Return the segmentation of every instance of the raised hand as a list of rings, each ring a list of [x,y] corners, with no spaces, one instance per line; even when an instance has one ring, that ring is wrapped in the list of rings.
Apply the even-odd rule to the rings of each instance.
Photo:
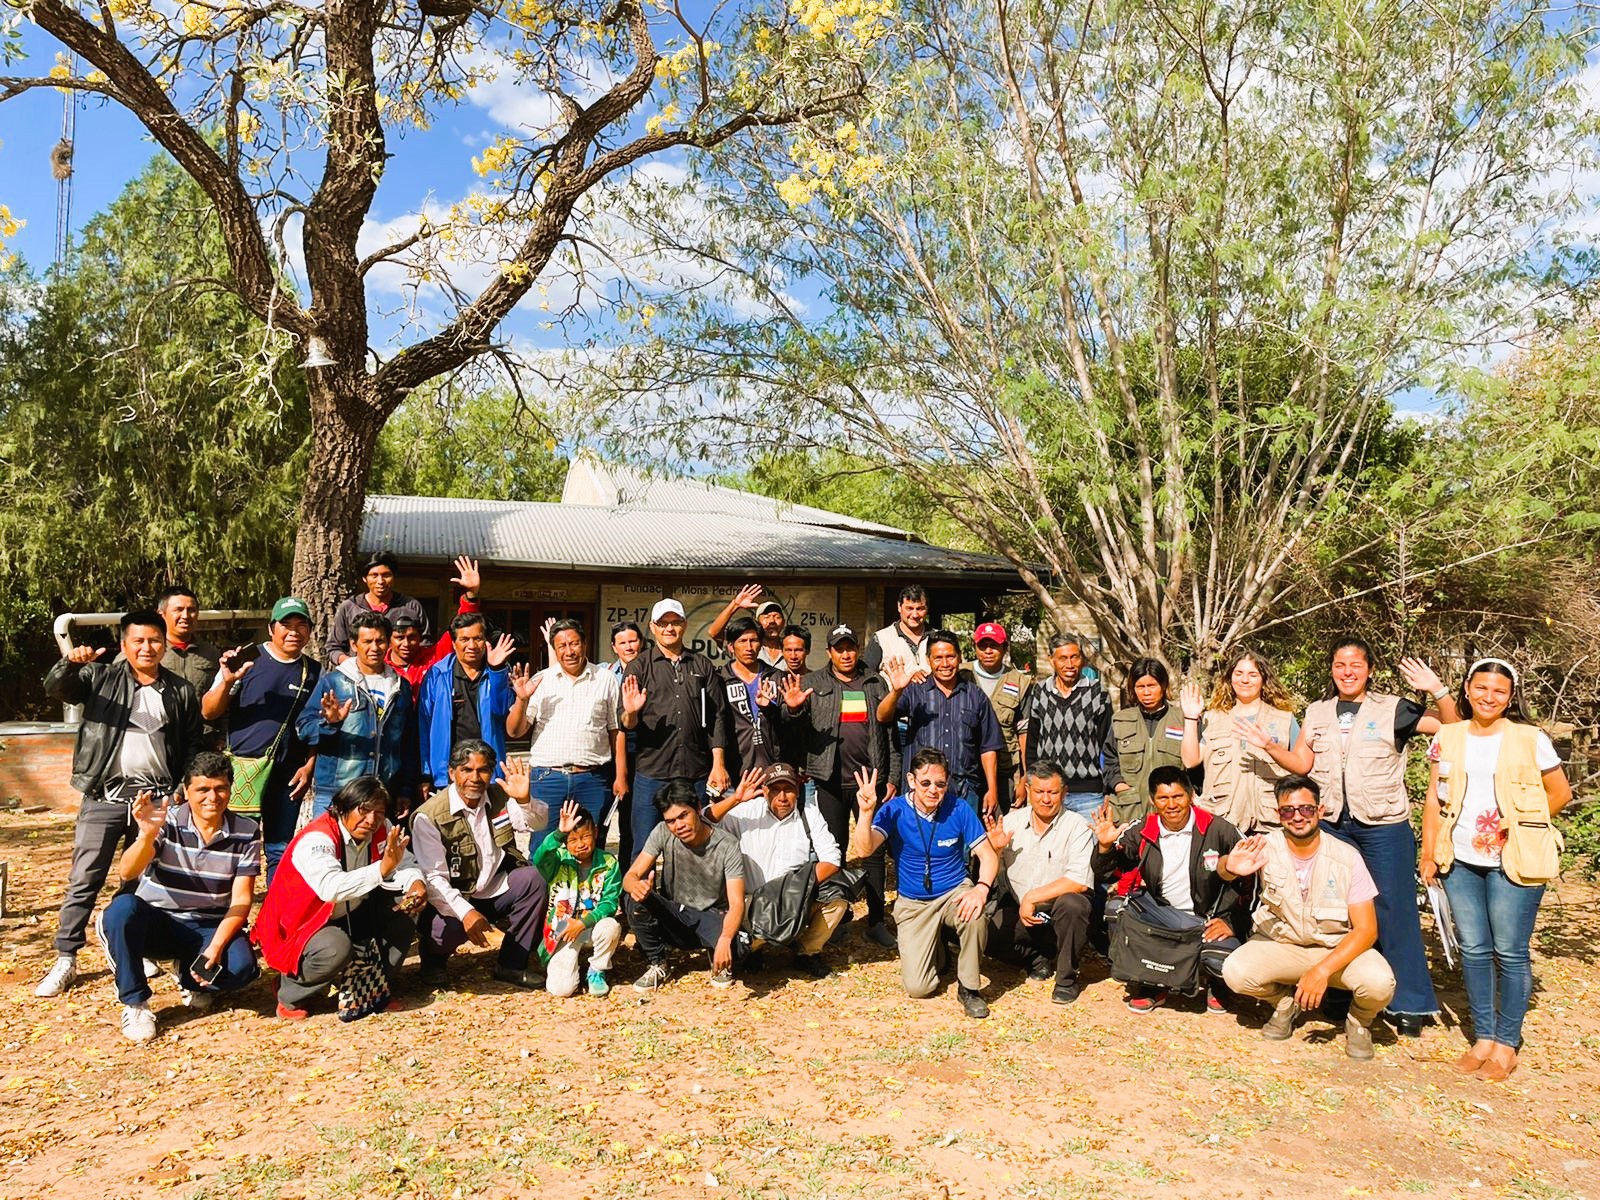
[[[323,691],[320,702],[321,712],[325,722],[332,725],[341,725],[348,716],[353,705],[354,697],[341,703],[337,699],[332,690]]]
[[[543,673],[535,671],[530,664],[515,664],[509,672],[509,682],[517,698],[526,701],[531,699],[538,690]]]
[[[106,653],[106,647],[95,648],[88,645],[80,645],[72,648],[66,655],[67,660],[75,664],[82,665],[101,658]]]
[[[764,768],[752,768],[743,772],[739,784],[735,791],[735,796],[740,803],[750,798],[762,789],[768,775],[768,770]]]
[[[1091,823],[1098,844],[1104,850],[1110,849],[1132,825],[1132,821],[1119,825],[1114,820],[1109,803],[1103,803],[1096,811]]]
[[[409,837],[402,828],[391,827],[381,859],[381,874],[386,878],[397,869],[410,842]]]
[[[153,839],[159,834],[164,826],[169,809],[169,802],[165,800],[158,806],[154,803],[153,794],[149,791],[141,791],[133,800],[130,810],[131,817],[137,826],[140,836]]]
[[[1193,681],[1186,681],[1180,692],[1180,706],[1185,719],[1198,720],[1203,716],[1205,709],[1205,698],[1198,684]]]
[[[1255,834],[1241,839],[1225,858],[1224,863],[1228,873],[1236,877],[1244,877],[1255,874],[1262,869],[1266,861],[1266,836],[1259,834]]]
[[[574,831],[578,824],[579,815],[582,810],[579,804],[574,799],[568,799],[562,805],[558,821],[558,830],[564,837]]]
[[[622,687],[622,707],[625,714],[637,715],[645,706],[647,698],[647,690],[640,685],[638,677],[634,675],[626,675],[623,680]]]
[[[892,688],[897,691],[903,691],[912,681],[911,673],[905,660],[896,656],[885,663],[885,672]]]
[[[764,593],[764,588],[760,584],[751,583],[743,586],[735,596],[734,603],[741,608],[753,608],[761,599]]]
[[[768,676],[758,684],[756,699],[757,706],[764,708],[770,706],[775,702],[778,692],[778,685],[774,677]]]
[[[525,804],[531,795],[531,765],[528,759],[508,758],[500,764],[503,775],[502,786],[508,796]]]
[[[481,583],[478,561],[462,554],[453,561],[457,572],[450,582],[460,585],[468,595],[475,596]]]
[[[1446,688],[1435,671],[1419,658],[1411,656],[1401,658],[1399,665],[1399,672],[1409,687],[1419,692],[1426,693],[1431,696]]]
[[[516,642],[509,634],[501,633],[487,653],[487,663],[490,668],[499,668],[516,651]]]
[[[986,830],[986,835],[991,847],[998,852],[1003,850],[1012,842],[1012,834],[1006,830],[998,818],[998,814],[993,812],[985,812],[982,817]]]
[[[877,805],[879,772],[862,768],[855,771],[854,776],[857,787],[857,808],[864,817],[870,817]]]
[[[553,616],[546,618],[541,627],[541,634],[546,645],[550,646],[552,635],[552,631],[557,622],[557,618]]]
[[[793,711],[797,711],[804,707],[813,693],[813,689],[802,688],[802,679],[796,675],[790,674],[783,677],[782,685],[783,691],[783,699],[786,707]]]
[[[1265,751],[1267,747],[1273,744],[1273,740],[1257,721],[1240,719],[1236,724],[1244,740],[1257,749]]]

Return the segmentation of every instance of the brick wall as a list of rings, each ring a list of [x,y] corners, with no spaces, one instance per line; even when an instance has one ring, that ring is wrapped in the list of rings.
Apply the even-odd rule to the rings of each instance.
[[[80,796],[70,785],[71,761],[76,732],[74,727],[31,726],[26,731],[14,732],[0,728],[0,801],[19,799],[24,806],[43,804],[61,811],[76,811]]]

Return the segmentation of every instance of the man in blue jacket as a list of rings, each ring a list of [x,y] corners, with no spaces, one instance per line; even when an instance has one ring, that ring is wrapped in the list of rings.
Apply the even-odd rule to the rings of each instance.
[[[455,650],[435,663],[424,676],[420,697],[419,732],[424,790],[443,789],[450,785],[449,760],[453,747],[464,740],[483,740],[493,749],[497,779],[506,753],[506,720],[516,698],[503,665],[516,646],[511,637],[501,634],[491,649],[484,617],[477,613],[460,613],[450,626]]]
[[[315,752],[313,818],[326,811],[334,794],[346,784],[362,776],[377,776],[388,790],[394,805],[391,820],[410,810],[417,798],[418,765],[415,714],[409,685],[386,661],[392,630],[387,616],[362,611],[351,620],[350,654],[335,667],[324,672],[296,722],[297,734]]]

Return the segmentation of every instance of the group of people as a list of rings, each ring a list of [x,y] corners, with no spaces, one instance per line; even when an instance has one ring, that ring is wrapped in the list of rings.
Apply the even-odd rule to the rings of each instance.
[[[477,563],[457,559],[458,614],[435,640],[423,605],[395,590],[395,563],[379,555],[365,565],[365,590],[338,607],[319,663],[306,652],[314,630],[307,605],[290,596],[274,604],[263,643],[220,652],[195,637],[198,599],[181,588],[122,618],[120,654],[77,646],[47,674],[46,693],[83,709],[72,782],[83,795],[53,964],[36,993],[56,997],[70,988],[102,885],[115,865],[121,887],[93,921],[112,966],[129,1038],[155,1037],[148,974],[170,960],[187,1005],[254,981],[262,958],[277,972],[277,1015],[298,1020],[332,991],[346,1019],[397,1004],[388,985],[415,944],[426,984],[443,984],[454,952],[502,930],[493,976],[511,986],[603,995],[626,929],[645,965],[633,987],[649,992],[670,980],[674,950],[703,952],[717,988],[780,950],[811,978],[830,973],[823,954],[864,899],[864,938],[897,954],[907,994],[932,996],[953,957],[957,1002],[971,1018],[985,1017],[984,955],[1004,956],[1071,1005],[1085,954],[1137,919],[1193,935],[1205,1012],[1222,1012],[1241,994],[1272,1006],[1262,1035],[1282,1039],[1312,1009],[1344,1021],[1347,1054],[1370,1058],[1375,1018],[1412,1037],[1437,1011],[1416,905],[1417,880],[1442,883],[1454,916],[1475,1040],[1457,1066],[1491,1081],[1513,1072],[1532,985],[1529,945],[1542,890],[1560,868],[1554,817],[1572,796],[1558,754],[1523,709],[1516,668],[1497,658],[1473,662],[1454,695],[1423,661],[1403,659],[1398,672],[1415,699],[1372,690],[1373,652],[1354,636],[1331,648],[1328,693],[1297,719],[1287,692],[1259,652],[1235,653],[1208,697],[1191,681],[1174,698],[1167,666],[1153,657],[1133,660],[1116,705],[1073,634],[1050,637],[1047,674],[1014,667],[1002,625],[979,623],[968,662],[959,635],[930,625],[925,591],[903,588],[895,621],[865,637],[843,623],[826,633],[826,665],[808,670],[811,636],[754,584],[735,594],[708,630],[725,650],[721,664],[686,646],[683,605],[664,597],[651,611],[648,631],[626,621],[611,629],[612,662],[593,662],[586,630],[569,619],[543,629],[551,665],[535,672],[479,611]],[[1419,847],[1403,773],[1410,741],[1431,738]],[[1174,988],[1131,983],[1126,1006],[1143,1014],[1172,1001]],[[257,875],[266,873],[266,894],[252,924]],[[621,857],[606,849],[614,820]]]

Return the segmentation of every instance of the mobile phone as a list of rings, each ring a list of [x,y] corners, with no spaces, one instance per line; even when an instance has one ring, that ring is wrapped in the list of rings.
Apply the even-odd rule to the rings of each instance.
[[[238,667],[246,663],[252,662],[259,658],[261,653],[261,644],[256,642],[251,642],[234,648],[231,652],[232,656],[229,661],[231,666]]]
[[[198,983],[205,984],[213,983],[222,970],[222,964],[220,960],[215,965],[208,965],[204,954],[200,954],[190,966],[189,973]]]
[[[1035,909],[1035,920],[1041,924],[1050,924],[1052,919],[1050,912]]]

